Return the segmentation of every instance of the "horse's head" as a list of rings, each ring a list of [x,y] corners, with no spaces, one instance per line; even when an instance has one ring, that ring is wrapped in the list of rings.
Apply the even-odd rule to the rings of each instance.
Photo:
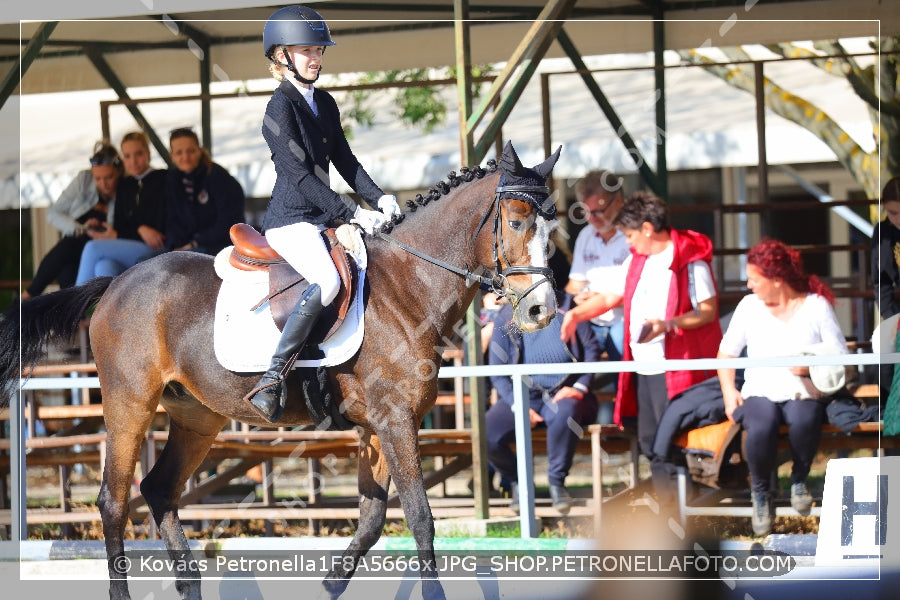
[[[493,205],[493,239],[491,245],[491,256],[496,272],[495,287],[512,302],[515,324],[525,331],[534,331],[547,326],[556,314],[557,305],[552,272],[548,266],[549,237],[557,223],[555,205],[545,181],[559,158],[560,148],[542,163],[530,169],[522,165],[511,143],[507,143],[499,161],[501,173]]]

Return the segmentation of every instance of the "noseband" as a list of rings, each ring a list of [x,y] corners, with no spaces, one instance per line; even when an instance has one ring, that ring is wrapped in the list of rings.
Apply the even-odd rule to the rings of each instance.
[[[502,185],[502,180],[495,190],[494,198],[475,231],[472,243],[493,212],[492,232],[493,236],[492,257],[494,264],[494,271],[488,270],[488,275],[480,275],[467,268],[463,269],[418,251],[388,234],[378,231],[375,235],[392,243],[407,252],[440,267],[464,277],[468,286],[476,282],[489,288],[500,297],[512,296],[510,299],[514,307],[530,293],[546,281],[554,288],[555,284],[552,270],[547,267],[537,267],[529,265],[511,266],[503,245],[500,221],[501,212],[500,201],[503,194],[515,192],[529,194],[533,193],[549,195],[548,186]],[[507,277],[521,274],[537,274],[542,278],[527,288],[521,295],[512,294]],[[509,266],[502,268],[501,258]]]

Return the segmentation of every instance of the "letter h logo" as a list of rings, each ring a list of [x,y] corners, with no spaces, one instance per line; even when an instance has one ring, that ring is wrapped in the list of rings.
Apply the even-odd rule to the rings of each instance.
[[[888,493],[888,480],[887,475],[879,475],[877,479],[877,496],[874,502],[854,501],[854,476],[843,476],[842,522],[841,527],[841,546],[852,546],[853,536],[853,521],[855,516],[875,516],[875,544],[881,546],[886,545]]]

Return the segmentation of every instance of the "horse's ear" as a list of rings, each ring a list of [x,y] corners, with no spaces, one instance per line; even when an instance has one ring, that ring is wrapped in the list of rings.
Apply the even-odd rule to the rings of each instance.
[[[546,178],[551,172],[559,158],[561,151],[561,144],[555,152],[542,163],[534,167],[534,170],[543,177]]]
[[[502,171],[511,175],[520,175],[524,173],[525,169],[515,151],[511,142],[512,141],[507,141],[500,158],[499,162]]]

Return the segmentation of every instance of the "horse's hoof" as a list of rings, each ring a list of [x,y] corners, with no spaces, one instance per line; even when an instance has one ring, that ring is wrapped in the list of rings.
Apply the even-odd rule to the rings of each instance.
[[[446,596],[442,585],[439,581],[431,580],[433,581],[423,580],[422,583],[422,595],[424,600],[446,600]]]
[[[349,579],[344,579],[340,578],[332,579],[327,578],[323,581],[315,600],[337,600],[343,593],[349,584]]]
[[[109,595],[110,600],[132,600],[129,592],[127,580],[110,580]]]

